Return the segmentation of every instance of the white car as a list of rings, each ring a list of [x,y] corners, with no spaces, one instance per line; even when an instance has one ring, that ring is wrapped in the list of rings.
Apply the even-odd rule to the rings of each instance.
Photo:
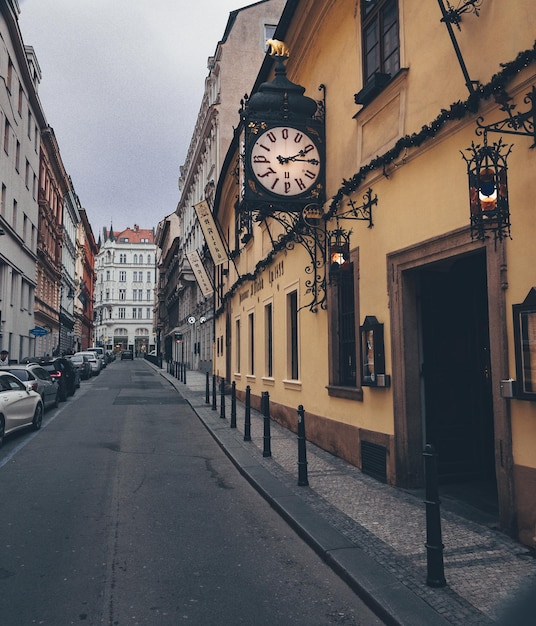
[[[86,352],[94,352],[101,361],[101,368],[103,369],[107,366],[107,361],[105,352],[104,348],[100,347],[90,347],[92,348],[87,348]]]
[[[26,384],[9,372],[3,371],[0,374],[0,446],[2,445],[5,435],[12,433],[20,429],[30,427],[37,430],[41,427],[44,409],[40,395],[31,389],[31,383]]]
[[[74,357],[80,355],[88,357],[89,362],[91,366],[92,376],[97,376],[100,372],[102,368],[102,361],[94,351],[82,351],[82,352],[75,353]]]

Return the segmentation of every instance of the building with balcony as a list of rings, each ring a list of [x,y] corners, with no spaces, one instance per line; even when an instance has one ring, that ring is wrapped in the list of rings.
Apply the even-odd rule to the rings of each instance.
[[[126,349],[133,350],[136,356],[141,356],[155,349],[155,335],[153,331],[153,318],[155,285],[156,251],[153,229],[144,229],[135,225],[115,234],[111,226],[109,231],[103,228],[95,264],[96,277],[95,298],[95,345],[119,352]]]

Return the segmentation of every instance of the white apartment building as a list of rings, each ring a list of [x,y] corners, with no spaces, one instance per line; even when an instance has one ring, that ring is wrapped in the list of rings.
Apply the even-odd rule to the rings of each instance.
[[[0,74],[3,78],[0,90],[0,124],[2,147],[2,157],[0,161],[0,347],[9,351],[10,359],[19,360],[34,353],[36,337],[30,332],[34,327],[34,298],[36,279],[38,214],[38,187],[40,140],[40,129],[47,125],[37,95],[41,74],[33,49],[24,45],[18,24],[19,6],[16,0],[0,2]]]
[[[153,229],[142,229],[137,224],[116,234],[111,227],[108,233],[105,228],[99,242],[99,251],[96,257],[95,268],[97,282],[95,290],[95,344],[117,352],[127,349],[133,350],[136,356],[141,356],[155,349],[155,336],[153,332],[153,317],[155,278],[155,259],[156,249]]]

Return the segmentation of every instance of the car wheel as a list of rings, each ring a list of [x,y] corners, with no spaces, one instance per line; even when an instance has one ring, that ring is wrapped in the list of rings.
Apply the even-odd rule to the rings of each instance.
[[[4,438],[5,430],[5,423],[4,418],[1,414],[0,416],[0,447],[2,446]]]
[[[34,430],[38,430],[41,428],[43,415],[43,405],[39,402],[35,410],[33,419],[32,424],[32,429]]]

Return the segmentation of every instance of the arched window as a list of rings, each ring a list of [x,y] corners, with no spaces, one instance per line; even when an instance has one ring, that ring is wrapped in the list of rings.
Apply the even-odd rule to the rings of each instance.
[[[138,262],[138,258],[137,254],[134,254],[133,261],[134,264],[137,264]]]
[[[140,255],[139,258],[139,263],[142,264],[143,264],[143,255]]]

